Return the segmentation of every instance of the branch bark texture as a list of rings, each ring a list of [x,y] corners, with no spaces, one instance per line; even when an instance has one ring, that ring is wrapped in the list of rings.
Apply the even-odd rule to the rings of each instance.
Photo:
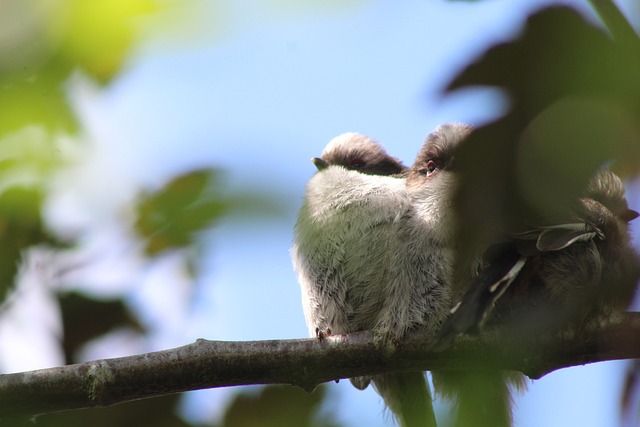
[[[329,337],[323,340],[309,339],[234,342],[200,340],[179,348],[120,358],[108,359],[34,371],[0,375],[0,420],[10,417],[109,405],[139,399],[198,389],[255,384],[290,384],[311,390],[320,383],[350,377],[391,371],[410,370],[509,369],[520,371],[532,378],[538,378],[557,369],[601,361],[640,358],[640,313],[628,313],[617,321],[551,335],[519,337],[518,343],[512,339],[505,341],[501,334],[486,334],[481,337],[466,337],[459,339],[446,351],[434,352],[429,349],[430,342],[419,336],[412,336],[392,347],[379,347],[371,331]]]

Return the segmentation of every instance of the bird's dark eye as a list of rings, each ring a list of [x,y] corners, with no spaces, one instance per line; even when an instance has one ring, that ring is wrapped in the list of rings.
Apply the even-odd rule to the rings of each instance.
[[[354,158],[350,160],[349,167],[352,168],[357,169],[362,168],[366,164],[362,159],[358,158]]]
[[[430,160],[427,162],[426,169],[426,175],[429,175],[433,173],[438,167],[438,165],[436,161],[434,160]]]

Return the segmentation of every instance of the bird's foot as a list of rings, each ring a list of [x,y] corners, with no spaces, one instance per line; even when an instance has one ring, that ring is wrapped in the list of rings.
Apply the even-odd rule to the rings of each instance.
[[[315,333],[316,331],[316,337],[321,341],[328,337],[332,336],[331,330],[330,328],[322,329],[318,328],[320,327],[316,327]]]

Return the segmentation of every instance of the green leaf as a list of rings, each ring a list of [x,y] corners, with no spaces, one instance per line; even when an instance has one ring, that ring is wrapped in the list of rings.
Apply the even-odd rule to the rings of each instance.
[[[76,119],[67,99],[64,85],[75,70],[80,69],[100,82],[107,82],[119,72],[140,34],[142,18],[159,9],[154,0],[55,0],[51,2],[24,2],[17,0],[9,0],[4,14],[0,14],[0,28],[5,28],[0,43],[0,136],[28,125],[43,125],[47,130],[72,132],[77,130]]]
[[[149,255],[154,255],[165,250],[181,248],[191,245],[199,232],[203,231],[212,226],[213,222],[225,212],[225,204],[221,197],[213,193],[213,185],[219,178],[219,172],[213,169],[201,169],[181,176],[171,181],[163,188],[155,193],[143,195],[138,205],[137,212],[138,216],[135,227],[139,234],[146,239],[146,250]]]
[[[17,184],[28,186],[37,186],[44,187],[50,180],[52,175],[62,167],[69,164],[74,153],[56,140],[41,126],[29,126],[0,139],[0,189]]]
[[[21,252],[31,246],[42,243],[55,243],[44,229],[40,215],[43,197],[41,191],[35,188],[12,187],[0,194],[0,300],[5,298],[6,292],[13,283],[21,257]]]
[[[48,29],[51,35],[62,40],[60,45],[59,60],[80,67],[90,75],[103,82],[109,81],[121,68],[140,32],[140,19],[159,9],[154,0],[64,0],[49,15]]]
[[[0,137],[30,125],[40,125],[51,132],[58,131],[72,132],[76,130],[77,126],[75,119],[59,81],[53,81],[46,76],[42,75],[29,80],[13,80],[0,87],[0,129]]]

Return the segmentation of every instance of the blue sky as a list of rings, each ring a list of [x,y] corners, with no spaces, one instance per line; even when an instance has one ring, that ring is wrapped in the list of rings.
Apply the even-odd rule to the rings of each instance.
[[[426,134],[440,123],[456,120],[478,125],[498,115],[505,105],[499,94],[479,89],[442,98],[440,90],[459,69],[493,43],[514,37],[528,13],[549,1],[495,0],[480,2],[448,2],[436,0],[378,1],[308,1],[303,4],[282,0],[256,1],[222,0],[202,3],[201,16],[193,21],[194,38],[166,48],[165,41],[150,42],[140,49],[121,76],[105,91],[80,80],[71,86],[76,105],[86,124],[87,138],[93,142],[92,163],[82,173],[109,183],[100,203],[118,205],[120,191],[129,195],[137,185],[157,186],[173,174],[206,164],[226,169],[229,192],[245,188],[276,196],[283,215],[257,220],[226,218],[210,234],[196,297],[188,302],[188,280],[177,257],[164,257],[136,277],[140,286],[129,290],[131,301],[154,327],[153,349],[181,345],[199,338],[244,340],[306,337],[307,331],[288,251],[305,183],[315,171],[309,159],[319,154],[330,138],[347,131],[363,132],[382,142],[390,152],[410,165]],[[532,384],[528,393],[517,399],[516,426],[605,426],[617,417],[617,401],[624,363],[617,362],[563,370]],[[338,397],[336,415],[349,426],[391,426],[389,416],[381,417],[382,405],[374,391],[358,392],[345,381],[329,386]],[[233,389],[193,392],[186,401],[183,412],[192,419],[218,413]],[[589,13],[585,0],[568,2]],[[86,356],[104,357],[105,345]],[[80,196],[94,201],[90,187]]]

